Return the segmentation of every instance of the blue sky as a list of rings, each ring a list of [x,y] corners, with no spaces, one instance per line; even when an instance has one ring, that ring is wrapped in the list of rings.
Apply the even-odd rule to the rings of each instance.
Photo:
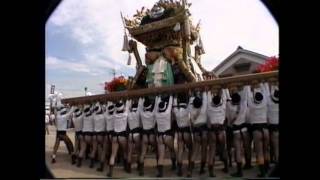
[[[84,86],[88,87],[89,91],[95,94],[103,93],[103,87],[102,83],[112,78],[112,69],[116,70],[117,75],[134,75],[135,71],[135,62],[133,57],[132,65],[126,65],[128,54],[121,51],[123,36],[123,28],[120,16],[120,10],[126,17],[132,17],[136,10],[144,6],[150,9],[157,0],[64,0],[53,13],[46,24],[46,97],[50,90],[50,84],[55,84],[56,90],[62,92],[65,97],[72,97],[84,95]],[[196,24],[201,18],[201,35],[206,54],[202,56],[202,63],[206,69],[211,70],[216,66],[235,50],[239,45],[246,49],[260,53],[269,56],[278,55],[279,39],[278,31],[278,26],[273,18],[261,2],[257,0],[189,0],[192,4],[190,10],[192,14],[193,23]],[[139,51],[142,58],[144,61],[144,48],[142,44],[139,44]]]

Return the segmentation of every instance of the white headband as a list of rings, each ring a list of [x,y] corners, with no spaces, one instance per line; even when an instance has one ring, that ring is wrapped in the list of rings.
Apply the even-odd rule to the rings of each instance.
[[[122,106],[116,108],[118,112],[119,111],[122,111],[124,108],[124,104],[120,105]]]
[[[165,104],[163,108],[159,108],[160,111],[164,111],[165,110],[167,106],[167,102],[165,102]]]
[[[152,105],[150,104],[149,106],[145,107],[144,106],[144,110],[148,110],[151,109]]]

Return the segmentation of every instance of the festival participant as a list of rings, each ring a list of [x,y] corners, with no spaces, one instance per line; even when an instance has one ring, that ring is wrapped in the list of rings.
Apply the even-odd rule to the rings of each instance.
[[[245,122],[247,107],[247,94],[244,90],[240,90],[234,89],[231,96],[231,101],[227,101],[227,118],[228,118],[233,129],[233,136],[235,151],[235,158],[237,165],[237,172],[230,174],[235,177],[241,177],[243,176],[242,167],[242,150],[245,148],[242,146],[244,143],[244,141],[247,141],[249,137],[248,136],[247,129],[244,124]]]
[[[163,167],[165,155],[165,146],[169,147],[169,148],[171,152],[172,166],[175,166],[175,160],[173,156],[175,155],[174,148],[174,132],[171,127],[172,122],[171,115],[172,105],[173,101],[173,97],[171,95],[168,99],[167,95],[162,97],[156,97],[158,104],[155,105],[159,107],[158,108],[155,114],[155,118],[157,125],[157,133],[158,165],[158,172],[156,176],[159,177],[163,177]]]
[[[138,148],[139,149],[138,154],[142,153],[141,152],[141,136],[142,126],[140,118],[140,113],[142,110],[143,106],[143,102],[142,98],[137,99],[129,100],[129,109],[128,122],[129,128],[128,147],[128,172],[131,173],[132,153],[135,148],[137,149]],[[139,164],[139,160],[137,158],[137,164]]]
[[[267,128],[267,98],[265,86],[261,83],[260,82],[260,87],[256,85],[254,86],[253,87],[253,93],[250,89],[250,87],[246,87],[246,90],[248,94],[248,105],[250,113],[249,116],[250,121],[252,125],[253,137],[254,145],[257,158],[257,165],[258,163],[260,173],[257,175],[260,177],[264,177],[266,174],[266,170],[267,170],[270,158],[269,150],[269,132]]]
[[[228,167],[226,149],[226,142],[225,129],[223,125],[226,118],[226,94],[225,89],[222,89],[220,93],[217,93],[213,96],[211,92],[208,92],[208,106],[207,113],[209,120],[209,157],[208,162],[209,176],[211,177],[215,177],[215,175],[213,169],[215,162],[215,157],[217,144],[218,142],[221,146],[223,154],[223,158],[224,166],[223,170],[224,172],[228,172]]]
[[[155,128],[156,121],[155,120],[155,111],[156,113],[158,107],[154,105],[158,102],[156,102],[149,97],[145,97],[142,101],[143,101],[143,108],[141,112],[140,111],[140,116],[142,124],[142,134],[141,153],[139,159],[138,170],[139,168],[139,175],[142,176],[144,175],[144,160],[148,145],[150,145],[154,147],[156,147]]]
[[[189,100],[186,94],[179,94],[177,95],[179,96],[174,98],[173,110],[177,124],[178,143],[177,164],[178,169],[177,174],[178,176],[182,176],[182,169],[183,151],[185,146],[187,146],[189,150],[188,153],[188,162],[190,167],[192,150],[191,125],[191,123],[189,115],[190,113],[190,107]],[[191,176],[190,168],[188,170],[188,176]]]
[[[83,120],[84,114],[81,108],[77,107],[74,112],[73,115],[72,121],[73,121],[75,133],[75,148],[72,157],[72,164],[74,164],[76,163],[76,159],[79,157],[79,153],[81,148],[80,144],[83,139],[82,129],[83,127]]]
[[[98,157],[101,156],[102,152],[103,145],[105,133],[105,118],[103,112],[103,110],[99,102],[97,103],[96,103],[94,107],[93,114],[94,130],[92,138],[92,150],[90,156],[91,159],[90,164],[90,168],[94,168],[95,156],[98,151]]]
[[[84,138],[83,139],[80,143],[80,151],[77,163],[77,167],[81,167],[82,163],[82,160],[88,148],[89,149],[90,149],[92,145],[92,138],[94,130],[94,126],[93,113],[91,105],[85,105],[84,108],[84,112],[82,132]]]
[[[50,120],[49,113],[46,113],[45,118],[45,126],[46,134],[50,135],[49,134],[49,129],[48,128]]]
[[[233,147],[233,137],[234,139],[232,125],[230,124],[230,120],[227,118],[225,122],[226,134],[226,141],[227,155],[229,167],[232,167],[232,158],[234,153],[233,152],[234,148]]]
[[[192,128],[193,132],[194,140],[192,144],[193,150],[190,164],[188,170],[189,168],[190,175],[192,175],[192,171],[194,167],[194,163],[198,154],[201,154],[201,161],[200,172],[198,173],[202,174],[206,172],[204,170],[205,166],[207,157],[207,150],[208,142],[207,136],[208,132],[207,121],[207,102],[208,104],[207,94],[204,90],[202,93],[198,92],[197,93],[196,95],[192,96],[191,97],[189,101],[190,105],[190,115],[192,123]]]
[[[268,127],[270,134],[272,146],[274,157],[275,163],[277,164],[279,160],[279,90],[277,85],[271,84],[271,86],[269,89],[269,85],[266,83],[264,84],[267,91],[268,109],[267,115],[268,123]]]
[[[245,164],[243,168],[244,170],[251,169],[253,168],[251,164],[252,160],[252,153],[253,147],[252,149],[253,141],[253,134],[252,125],[250,119],[250,108],[248,108],[247,107],[245,120],[244,127],[248,128],[247,129],[248,139],[244,139],[244,148]],[[248,95],[247,96],[248,100],[247,101],[249,100]]]
[[[121,99],[120,101],[116,103],[116,109],[114,115],[114,133],[112,139],[112,150],[109,165],[109,171],[107,175],[107,176],[112,177],[113,173],[113,167],[115,163],[115,158],[118,152],[119,146],[123,149],[124,164],[124,168],[127,172],[127,135],[128,137],[127,128],[127,121],[129,110],[129,100],[127,100],[125,104]]]
[[[97,169],[97,171],[103,171],[105,163],[109,164],[110,157],[111,153],[112,137],[114,133],[114,117],[115,107],[113,103],[109,101],[108,100],[106,107],[106,111],[104,112],[105,122],[105,126],[106,132],[104,138],[102,152],[100,158],[100,165]]]
[[[55,121],[55,117],[54,113],[51,113],[50,116],[50,125],[53,125]]]
[[[56,135],[56,139],[53,150],[52,159],[52,163],[54,163],[56,162],[55,157],[56,159],[56,154],[58,150],[60,143],[61,140],[64,141],[67,147],[69,153],[70,155],[73,151],[73,146],[72,142],[69,137],[68,137],[66,132],[67,128],[68,121],[71,117],[74,110],[74,107],[73,107],[68,111],[66,107],[60,103],[55,111],[56,121],[56,128],[57,130]]]

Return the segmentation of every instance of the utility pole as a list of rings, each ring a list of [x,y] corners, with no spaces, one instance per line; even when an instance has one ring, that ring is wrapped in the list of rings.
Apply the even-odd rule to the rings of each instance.
[[[113,67],[112,72],[113,78],[115,78],[116,74],[116,72],[114,68]]]
[[[85,87],[84,89],[85,93],[85,97],[87,94],[87,89],[89,88]]]

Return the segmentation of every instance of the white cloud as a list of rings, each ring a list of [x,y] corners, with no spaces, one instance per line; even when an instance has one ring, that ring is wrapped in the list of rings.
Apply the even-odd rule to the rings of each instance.
[[[55,57],[49,56],[46,59],[46,68],[49,70],[66,70],[76,72],[84,73],[89,75],[96,76],[103,74],[106,70],[107,69],[112,69],[119,70],[121,67],[120,63],[116,62],[111,61],[113,60],[102,59],[95,56],[91,56],[87,55],[85,60],[77,60],[77,62],[71,59],[63,59]]]
[[[70,62],[70,60],[65,60],[50,56],[46,58],[46,67],[49,69],[61,69],[68,70],[76,72],[79,72],[90,73],[90,69],[89,68],[86,64],[82,63],[78,63]]]
[[[273,55],[278,53],[278,27],[268,11],[260,1],[254,0],[201,0],[193,1],[189,0],[192,4],[191,9],[194,25],[201,18],[202,29],[201,33],[206,52],[202,59],[206,68],[211,69],[219,63],[236,49],[238,45],[248,49],[263,53],[267,55]],[[71,29],[73,38],[81,43],[85,45],[91,44],[96,46],[98,50],[89,52],[96,55],[102,54],[106,55],[112,59],[125,66],[127,61],[127,54],[121,51],[123,36],[123,28],[120,16],[120,10],[126,16],[131,17],[139,9],[143,6],[150,8],[158,0],[80,0],[63,1],[59,7],[50,19],[52,23],[58,26],[67,26]],[[144,52],[141,52],[141,58],[144,59]],[[144,49],[140,45],[139,50]]]

